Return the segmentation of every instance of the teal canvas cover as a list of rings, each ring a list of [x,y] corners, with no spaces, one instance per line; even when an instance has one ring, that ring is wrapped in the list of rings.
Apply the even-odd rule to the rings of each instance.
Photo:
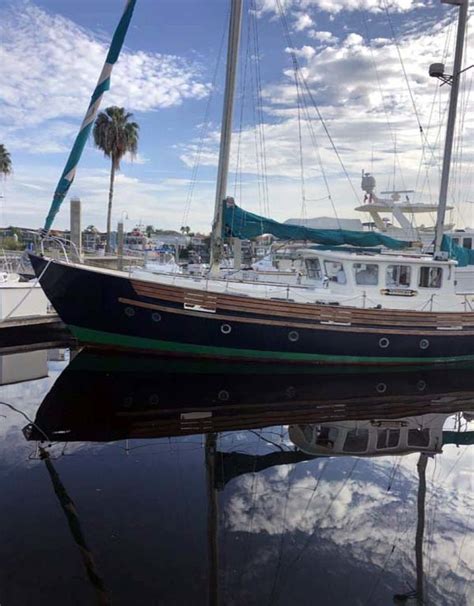
[[[444,234],[442,241],[441,250],[449,254],[450,258],[454,259],[458,261],[458,266],[463,267],[470,265],[474,265],[474,251],[463,247],[456,244],[450,236]]]
[[[413,243],[396,239],[374,232],[366,232],[338,229],[315,229],[297,225],[285,224],[245,211],[237,206],[224,203],[224,236],[244,239],[250,239],[265,234],[271,234],[278,239],[287,240],[299,240],[310,241],[327,246],[334,246],[347,245],[359,247],[369,247],[383,246],[387,248],[397,250],[409,247]]]

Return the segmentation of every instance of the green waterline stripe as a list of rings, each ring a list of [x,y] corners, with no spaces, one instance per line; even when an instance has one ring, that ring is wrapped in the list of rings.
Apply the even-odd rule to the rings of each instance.
[[[193,344],[180,343],[130,336],[78,327],[73,325],[67,326],[78,340],[83,342],[146,350],[152,350],[164,352],[221,357],[226,356],[234,358],[244,358],[256,360],[283,360],[305,362],[350,363],[354,364],[375,363],[383,364],[394,363],[415,363],[422,364],[454,362],[460,362],[474,360],[474,355],[460,356],[445,358],[388,357],[351,356],[281,352],[209,346]]]

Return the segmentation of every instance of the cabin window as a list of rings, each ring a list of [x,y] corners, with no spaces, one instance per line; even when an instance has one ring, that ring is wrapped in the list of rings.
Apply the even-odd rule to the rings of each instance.
[[[332,449],[336,441],[338,430],[331,427],[323,426],[317,428],[315,434],[315,441],[316,445],[321,446],[325,448]]]
[[[354,270],[355,280],[357,285],[378,285],[379,266],[377,264],[355,263],[353,266]]]
[[[430,432],[427,428],[425,429],[410,429],[408,432],[408,445],[417,447],[426,448],[429,446],[430,438]]]
[[[472,238],[470,237],[463,239],[463,247],[467,249],[472,249]]]
[[[459,245],[459,238],[457,238],[453,237],[452,240],[453,244],[458,245]]]
[[[343,452],[349,452],[353,453],[360,452],[366,452],[368,444],[369,433],[367,429],[355,429],[348,432],[346,438],[343,448]]]
[[[428,288],[440,288],[442,283],[442,273],[443,271],[441,267],[428,267],[424,266],[420,267],[419,282],[419,287]]]
[[[387,267],[386,278],[386,283],[387,287],[409,287],[411,278],[411,267],[407,265],[390,265]]]
[[[397,447],[399,442],[400,436],[400,429],[380,429],[377,433],[377,449],[382,449],[393,448]]]
[[[308,278],[318,280],[322,280],[322,272],[320,262],[318,258],[312,258],[310,259],[306,259],[306,269]]]
[[[325,271],[327,276],[330,281],[340,284],[346,284],[346,277],[343,265],[341,262],[325,261]]]

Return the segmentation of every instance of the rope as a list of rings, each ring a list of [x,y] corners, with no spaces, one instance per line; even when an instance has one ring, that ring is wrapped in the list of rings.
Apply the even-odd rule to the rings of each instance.
[[[43,276],[51,263],[53,259],[49,259],[46,266],[41,273],[35,280],[22,298],[4,318],[0,320],[0,324],[4,322],[10,318],[14,312],[16,312],[23,303],[31,293]]]
[[[21,415],[22,416],[27,420],[30,425],[34,427],[45,437],[46,441],[50,442],[50,440],[46,433],[32,420],[28,416],[28,415],[11,404],[8,403],[3,401],[0,401],[0,405],[2,405]]]

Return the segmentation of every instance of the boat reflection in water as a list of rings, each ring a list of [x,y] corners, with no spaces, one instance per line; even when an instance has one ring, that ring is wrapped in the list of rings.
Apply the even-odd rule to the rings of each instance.
[[[474,389],[473,366],[397,371],[385,368],[375,371],[321,370],[290,367],[241,364],[163,360],[137,356],[106,355],[83,351],[77,355],[59,377],[39,408],[35,422],[52,440],[71,441],[108,441],[129,438],[153,438],[268,427],[279,425],[379,418],[391,418],[438,413],[450,413],[474,408]],[[32,426],[27,433],[29,439],[42,439]]]
[[[34,422],[23,429],[28,440],[37,440],[56,492],[100,604],[109,602],[106,587],[111,580],[101,578],[81,530],[77,511],[71,514],[71,502],[43,442],[103,442],[126,439],[166,438],[204,434],[201,469],[205,469],[207,512],[207,595],[199,595],[198,603],[214,605],[248,603],[286,604],[292,595],[297,603],[313,603],[314,592],[321,582],[319,572],[336,561],[324,525],[334,525],[336,536],[339,523],[333,522],[338,498],[347,506],[348,482],[352,476],[354,495],[350,504],[361,518],[345,537],[343,550],[337,552],[341,566],[350,566],[374,578],[369,595],[356,595],[359,602],[333,596],[334,591],[319,594],[320,604],[387,603],[387,592],[394,603],[423,604],[468,604],[457,595],[440,589],[431,570],[428,599],[423,557],[428,548],[425,541],[426,471],[429,457],[441,453],[444,444],[468,445],[474,441],[473,432],[463,431],[474,407],[474,375],[472,366],[444,369],[347,371],[284,368],[244,365],[174,361],[82,352],[63,371],[39,408]],[[409,474],[402,470],[398,505],[416,513],[416,520],[401,533],[405,544],[414,545],[415,565],[411,564],[410,547],[400,560],[398,575],[391,577],[384,588],[381,578],[391,572],[388,561],[401,537],[397,536],[385,562],[376,552],[382,537],[359,536],[369,510],[379,506],[381,514],[396,501],[394,490],[390,494],[368,478],[368,467],[356,477],[355,468],[360,457],[385,456],[398,457],[389,484],[400,467],[400,454],[420,453],[417,465],[418,483],[416,491],[408,483]],[[264,554],[271,554],[257,588],[255,577],[247,589],[239,568],[262,570]],[[253,535],[252,549],[246,548],[244,557],[235,555],[241,546],[233,541],[229,548],[229,532],[241,537]],[[349,471],[337,468],[338,460],[333,458],[335,474],[326,468],[330,457],[354,457]],[[250,447],[246,439],[258,429],[264,430],[259,436],[265,443],[264,453]],[[284,538],[291,531],[293,540],[288,542],[289,557],[284,558]],[[311,575],[314,588],[308,593],[305,588],[304,575]],[[289,426],[288,432],[281,430],[279,443],[275,435],[277,426]],[[351,583],[358,588],[361,576],[353,572]],[[259,496],[267,515],[257,514]],[[315,534],[318,538],[317,550],[308,549]],[[371,470],[378,478],[387,479],[381,469]],[[184,492],[194,482],[190,478],[181,488]],[[450,416],[452,428],[449,432],[443,427]],[[361,510],[355,501],[369,498]],[[344,546],[352,553],[349,564]],[[309,490],[308,478],[317,482]],[[353,545],[366,545],[360,553]],[[416,583],[400,577],[414,576]],[[271,537],[281,534],[278,544]],[[304,504],[301,491],[309,496]],[[280,489],[286,478],[289,486]],[[384,504],[387,493],[391,500]]]

